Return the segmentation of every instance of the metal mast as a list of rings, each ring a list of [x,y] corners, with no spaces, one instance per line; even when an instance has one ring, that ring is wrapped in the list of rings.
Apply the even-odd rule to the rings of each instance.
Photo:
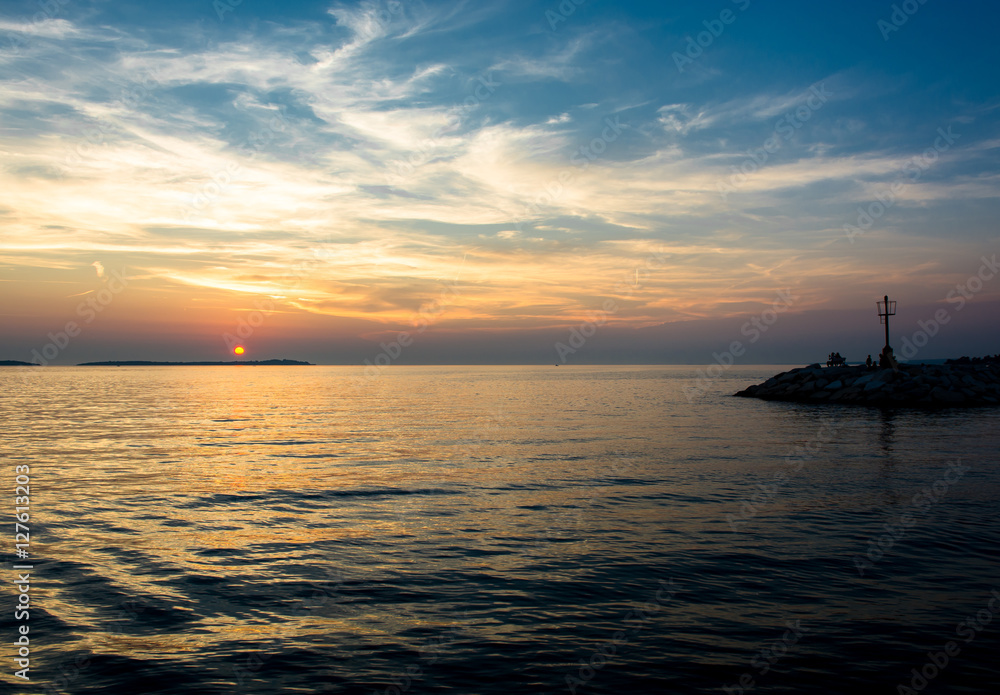
[[[896,301],[889,301],[887,294],[881,302],[877,302],[877,308],[881,323],[885,325],[885,348],[887,351],[891,350],[889,342],[889,316],[896,315]]]

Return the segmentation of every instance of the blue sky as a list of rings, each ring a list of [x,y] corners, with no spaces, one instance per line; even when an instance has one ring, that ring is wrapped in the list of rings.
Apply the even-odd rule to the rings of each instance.
[[[212,3],[49,2],[0,4],[0,178],[0,295],[4,300],[0,358],[24,359],[82,313],[78,303],[99,296],[112,268],[125,271],[130,281],[53,361],[149,356],[200,359],[227,354],[227,336],[266,300],[269,310],[247,338],[248,354],[358,363],[382,341],[419,324],[427,330],[400,361],[551,361],[570,330],[590,321],[598,330],[572,361],[707,361],[785,288],[797,298],[746,361],[814,361],[834,349],[872,352],[880,347],[873,301],[887,292],[900,298],[900,330],[910,331],[941,307],[956,318],[922,351],[923,358],[998,351],[994,316],[1000,285],[987,280],[960,311],[947,297],[998,251],[998,12],[991,3],[769,3],[746,0],[705,3],[512,2]]]

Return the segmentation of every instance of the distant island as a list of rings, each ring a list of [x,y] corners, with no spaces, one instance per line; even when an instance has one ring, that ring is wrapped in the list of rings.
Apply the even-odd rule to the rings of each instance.
[[[15,360],[0,360],[0,367],[5,366],[41,366],[41,365],[34,363]]]
[[[982,357],[974,357],[970,359],[967,355],[957,359],[948,359],[945,363],[950,365],[955,364],[963,365],[972,364],[1000,364],[1000,354],[990,355]]]
[[[283,359],[270,359],[272,360],[248,361],[230,361],[226,362],[214,361],[175,362],[157,361],[108,361],[81,363],[76,366],[225,366],[238,365],[261,366],[316,366],[311,363],[302,361]]]

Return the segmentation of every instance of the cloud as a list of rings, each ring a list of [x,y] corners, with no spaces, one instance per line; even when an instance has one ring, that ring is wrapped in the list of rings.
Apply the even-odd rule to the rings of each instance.
[[[549,79],[568,82],[583,75],[582,55],[593,43],[592,36],[586,35],[574,38],[564,46],[553,49],[544,55],[536,57],[522,55],[512,56],[493,64],[489,70],[503,72],[508,79],[545,80]]]
[[[29,22],[25,21],[19,22],[0,19],[0,32],[6,32],[33,37],[52,39],[66,39],[77,38],[92,35],[88,32],[83,30],[67,20],[59,18],[42,18]]]
[[[7,31],[32,32],[31,58],[0,55],[9,76],[0,89],[3,230],[0,264],[75,271],[98,254],[110,269],[125,263],[154,290],[192,297],[286,296],[281,310],[402,325],[460,269],[464,290],[442,322],[447,329],[563,325],[585,315],[609,295],[622,300],[614,321],[640,326],[681,318],[729,316],[771,299],[776,286],[795,286],[806,308],[853,301],[889,277],[903,280],[912,268],[944,278],[960,266],[928,267],[944,248],[974,255],[996,211],[995,117],[976,103],[959,109],[954,118],[969,114],[968,134],[921,181],[905,187],[885,224],[866,235],[864,254],[845,242],[842,229],[923,147],[892,141],[894,104],[878,102],[856,73],[769,76],[716,88],[708,80],[691,89],[651,70],[624,69],[618,82],[606,79],[629,48],[615,31],[602,36],[580,16],[577,33],[536,35],[495,8],[362,2],[336,5],[323,15],[240,26],[217,36],[169,39],[142,28],[55,19],[35,25],[0,23]],[[807,98],[809,84],[826,81],[834,98],[724,200],[719,188],[773,132],[775,121]],[[975,228],[933,232],[955,201],[979,206]],[[669,256],[625,297],[619,285],[664,249]],[[483,98],[480,77],[492,74],[499,86]],[[489,42],[511,35],[502,52]]]

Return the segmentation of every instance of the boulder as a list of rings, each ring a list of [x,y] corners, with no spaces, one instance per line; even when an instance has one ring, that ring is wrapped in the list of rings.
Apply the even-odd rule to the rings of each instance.
[[[872,372],[863,376],[862,376],[855,380],[853,385],[862,385],[866,384],[874,379],[878,372]]]
[[[887,369],[871,370],[863,366],[823,368],[815,364],[781,373],[758,385],[748,387],[735,395],[765,399],[815,403],[825,402],[883,407],[920,407],[993,406],[1000,405],[1000,365],[928,365],[903,363],[898,370]]]
[[[934,401],[944,404],[953,405],[963,404],[967,400],[964,394],[946,389],[939,386],[934,388],[931,393],[931,396]]]

